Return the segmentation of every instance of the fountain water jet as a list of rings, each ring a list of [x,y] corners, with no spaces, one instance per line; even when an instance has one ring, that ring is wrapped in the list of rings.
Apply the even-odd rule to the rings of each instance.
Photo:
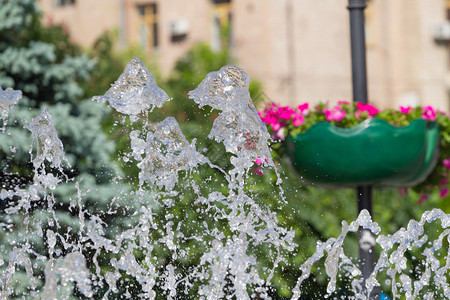
[[[7,124],[8,116],[8,110],[18,103],[18,102],[22,97],[22,93],[21,91],[17,91],[10,89],[2,90],[1,86],[0,89],[0,117],[3,121],[3,125],[2,129],[3,133]]]
[[[104,96],[93,97],[96,101],[107,102],[115,109],[129,119],[134,127],[129,130],[130,152],[123,155],[123,160],[135,162],[139,170],[138,187],[130,192],[137,207],[122,207],[136,218],[136,222],[110,239],[105,234],[109,224],[104,221],[104,215],[114,216],[120,204],[112,203],[109,211],[97,214],[82,205],[84,192],[77,181],[78,197],[72,200],[70,209],[77,209],[80,226],[78,230],[68,229],[64,235],[58,221],[63,215],[54,213],[59,200],[51,192],[56,188],[72,181],[63,172],[62,165],[68,163],[64,156],[63,145],[58,136],[49,113],[44,111],[27,125],[34,139],[34,151],[30,152],[34,169],[33,183],[24,188],[2,189],[0,193],[10,224],[0,224],[1,234],[12,242],[8,261],[0,264],[3,279],[0,285],[0,298],[70,299],[76,297],[100,297],[106,299],[120,292],[124,298],[131,298],[130,290],[137,297],[144,299],[191,297],[206,299],[235,299],[270,298],[270,286],[276,269],[297,249],[293,230],[282,226],[274,212],[262,206],[244,190],[245,180],[256,159],[260,159],[265,167],[275,168],[267,143],[269,136],[254,107],[248,91],[249,77],[242,69],[234,66],[227,66],[216,72],[211,72],[189,96],[201,107],[208,106],[219,111],[208,138],[223,144],[230,157],[232,169],[227,171],[217,166],[205,155],[196,150],[196,141],[187,141],[174,117],[167,117],[163,122],[153,123],[148,121],[147,111],[162,107],[169,98],[157,85],[151,74],[137,58],[133,58],[117,81]],[[330,279],[327,289],[328,296],[335,295],[338,275],[343,274],[351,278],[352,299],[367,299],[371,289],[379,284],[376,277],[384,270],[391,279],[391,289],[394,299],[403,293],[407,299],[442,297],[450,298],[450,290],[446,278],[450,262],[442,266],[436,254],[443,246],[443,240],[449,237],[450,218],[438,209],[425,213],[420,221],[410,221],[408,227],[390,236],[379,235],[379,226],[372,221],[367,211],[362,211],[356,220],[349,225],[343,221],[341,236],[317,243],[317,252],[301,266],[302,275],[293,289],[293,300],[302,296],[302,284],[310,275],[313,265],[325,255],[325,270]],[[362,288],[361,273],[353,260],[345,255],[343,242],[349,232],[356,232],[360,226],[374,233],[382,250],[374,272]],[[404,255],[406,251],[424,246],[424,270],[416,281],[404,274],[408,269]],[[193,222],[198,230],[190,230],[193,225],[173,213],[177,203],[183,203],[190,194],[194,199],[193,204],[203,217]],[[214,170],[216,178],[209,179],[226,183],[226,191],[206,191],[194,179],[203,166]],[[440,219],[444,231],[427,248],[424,224]],[[20,91],[0,90],[0,106],[5,112],[20,100]],[[254,248],[262,245],[270,248],[271,269],[260,271]],[[27,289],[21,294],[16,289],[20,272],[24,269],[28,278]],[[36,208],[36,204],[49,215],[43,220],[30,220],[28,213]],[[12,232],[23,219],[26,231],[20,240],[14,241]],[[199,252],[198,264],[188,266],[186,270],[177,262],[192,259],[191,252]],[[163,219],[156,219],[158,211],[165,212]],[[40,244],[32,240],[33,235],[40,240]],[[435,290],[426,289],[430,285],[435,285]],[[280,194],[280,202],[286,201]]]

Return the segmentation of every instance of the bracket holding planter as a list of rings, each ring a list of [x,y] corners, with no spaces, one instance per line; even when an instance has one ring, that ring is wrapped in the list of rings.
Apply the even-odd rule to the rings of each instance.
[[[325,122],[319,122],[303,133],[298,134],[295,138],[291,137],[287,139],[287,152],[295,169],[305,182],[328,187],[350,187],[354,188],[360,186],[389,187],[408,187],[413,186],[425,180],[435,166],[439,155],[439,128],[436,122],[431,122],[421,119],[414,120],[408,126],[400,127],[393,126],[386,121],[378,118],[366,120],[352,128],[340,128]]]

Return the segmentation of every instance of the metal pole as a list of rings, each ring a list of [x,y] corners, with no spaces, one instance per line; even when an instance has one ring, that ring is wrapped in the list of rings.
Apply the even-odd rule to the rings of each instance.
[[[368,103],[366,64],[365,29],[364,10],[367,5],[366,0],[348,0],[348,8],[350,15],[351,52],[352,70],[353,101],[357,102]],[[374,269],[375,261],[374,236],[370,231],[359,228],[359,264],[363,279],[363,291],[365,288],[365,283]],[[372,186],[357,186],[358,214],[364,209],[368,210],[372,217]],[[379,299],[380,289],[374,289],[371,293],[369,299]]]
[[[358,102],[367,103],[368,101],[367,85],[366,66],[366,58],[364,14],[364,10],[366,7],[366,0],[349,0],[348,8],[350,13],[350,24],[351,46],[352,75],[353,91],[353,101]]]

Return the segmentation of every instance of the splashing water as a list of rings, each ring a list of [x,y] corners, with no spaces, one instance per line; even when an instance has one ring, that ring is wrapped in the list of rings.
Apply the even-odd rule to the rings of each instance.
[[[147,111],[151,111],[156,107],[161,108],[165,102],[169,100],[169,98],[165,92],[157,86],[155,80],[151,74],[140,60],[134,57],[127,65],[124,71],[119,78],[105,94],[104,96],[99,96],[93,97],[93,100],[103,103],[103,102],[108,101],[111,106],[121,113],[132,116],[136,116],[141,113],[146,113]]]
[[[201,107],[208,106],[220,111],[208,137],[218,143],[222,143],[229,154],[233,169],[227,171],[217,166],[205,155],[197,151],[195,139],[189,143],[173,116],[158,123],[147,122],[147,112],[160,107],[170,98],[157,85],[151,74],[137,58],[133,58],[117,81],[104,96],[93,97],[95,101],[106,102],[137,125],[129,130],[130,152],[123,155],[124,161],[133,161],[140,172],[137,187],[129,192],[137,206],[129,214],[135,217],[135,223],[109,237],[105,233],[109,225],[104,216],[110,214],[114,217],[114,210],[97,214],[82,205],[83,193],[77,181],[78,198],[70,208],[77,206],[80,226],[75,235],[61,234],[59,220],[65,216],[54,211],[58,200],[51,192],[57,187],[67,184],[72,180],[63,174],[63,164],[68,165],[63,146],[48,111],[44,111],[27,125],[33,137],[33,147],[30,152],[34,169],[33,182],[25,188],[1,189],[0,194],[10,224],[0,224],[5,240],[11,243],[8,262],[1,261],[0,299],[24,298],[45,299],[103,298],[176,299],[192,297],[196,299],[270,299],[275,270],[286,261],[286,255],[295,255],[294,231],[282,226],[274,212],[260,205],[243,186],[254,161],[260,158],[266,167],[274,167],[267,142],[270,138],[253,105],[248,90],[250,79],[243,69],[230,65],[209,74],[189,96]],[[349,225],[343,220],[340,237],[317,243],[316,253],[300,267],[301,275],[292,291],[294,299],[301,299],[303,282],[310,277],[314,264],[325,257],[325,271],[329,278],[327,292],[329,296],[335,295],[338,277],[343,274],[351,280],[351,293],[344,299],[366,299],[373,288],[380,285],[378,275],[383,272],[388,274],[393,298],[419,299],[450,298],[450,290],[447,280],[450,264],[450,252],[446,258],[447,264],[441,265],[438,255],[445,239],[450,240],[450,217],[439,209],[424,213],[420,221],[410,221],[407,227],[390,236],[379,235],[380,229],[365,210]],[[346,256],[343,247],[344,241],[349,232],[357,232],[359,227],[371,230],[381,248],[381,254],[371,277],[364,282],[353,259]],[[409,275],[405,252],[412,249],[424,247],[423,272],[413,280]],[[20,99],[21,91],[0,90],[0,106],[5,126],[8,111]],[[221,190],[211,190],[207,182],[198,183],[199,175],[206,167],[215,173],[213,180],[221,184]],[[443,231],[436,240],[429,242],[423,225],[440,220]],[[262,271],[258,264],[257,247],[268,247],[271,268]],[[174,211],[183,205],[191,205],[198,214],[194,221],[181,218]],[[36,209],[33,203],[39,203],[47,217],[42,220],[30,220],[29,213]],[[14,240],[13,227],[23,225],[25,231],[20,240]],[[18,282],[28,287],[20,294],[15,288]],[[26,280],[18,279],[24,269]]]
[[[274,166],[267,143],[270,138],[265,126],[259,117],[251,99],[248,91],[250,80],[249,76],[241,69],[235,66],[226,66],[221,68],[218,72],[211,72],[200,84],[197,88],[189,93],[189,98],[194,100],[201,107],[207,105],[218,110],[222,111],[215,120],[211,131],[209,137],[224,144],[227,151],[233,153],[237,157],[232,157],[231,162],[236,168],[236,172],[241,172],[245,169],[251,167],[253,161],[259,158],[270,166]]]
[[[8,88],[4,91],[0,86],[0,119],[3,120],[3,124],[2,131],[4,131],[7,124],[8,116],[8,112],[12,107],[18,103],[18,102],[22,97],[22,92]]]
[[[181,131],[177,122],[174,117],[167,117],[165,120],[153,126],[152,131],[148,132],[146,140],[139,138],[140,131],[133,131],[130,133],[132,152],[134,159],[139,162],[137,165],[141,170],[139,174],[140,186],[147,182],[154,183],[160,188],[164,187],[168,190],[172,190],[178,180],[178,172],[182,170],[186,171],[195,168],[199,165],[208,162],[207,158],[196,151],[194,140],[191,145],[186,139]]]
[[[64,154],[63,144],[59,138],[53,123],[51,116],[47,110],[44,110],[41,114],[32,120],[26,128],[31,131],[36,148],[37,156],[33,159],[32,157],[33,165],[36,171],[45,167],[44,161],[47,161],[51,163],[51,167],[62,170],[61,166],[62,160],[66,160]],[[32,146],[29,153],[32,155]]]

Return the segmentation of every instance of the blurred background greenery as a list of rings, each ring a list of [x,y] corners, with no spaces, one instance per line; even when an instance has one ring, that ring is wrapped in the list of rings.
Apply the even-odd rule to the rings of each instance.
[[[10,1],[0,0],[0,86],[4,89],[9,87],[22,90],[25,96],[11,113],[8,129],[0,137],[0,180],[2,189],[11,189],[17,186],[25,186],[33,181],[33,172],[29,157],[30,133],[22,127],[46,107],[51,114],[71,165],[63,171],[74,180],[54,191],[58,203],[57,214],[61,221],[59,229],[41,221],[50,217],[37,204],[33,208],[34,220],[25,226],[42,226],[44,233],[48,228],[64,234],[79,227],[78,209],[74,209],[67,215],[70,202],[77,198],[76,182],[81,182],[80,187],[83,192],[83,205],[110,225],[107,230],[107,237],[113,238],[117,232],[134,224],[136,220],[128,214],[136,204],[125,196],[120,198],[123,211],[110,215],[105,213],[112,198],[119,193],[126,195],[132,185],[136,186],[138,169],[130,163],[119,160],[129,149],[128,128],[117,125],[123,117],[105,106],[91,101],[91,96],[104,94],[121,73],[129,60],[137,55],[152,73],[158,83],[172,99],[164,107],[149,114],[149,121],[157,122],[168,116],[175,116],[188,140],[197,139],[197,149],[207,149],[205,153],[213,162],[226,170],[231,168],[224,147],[207,138],[217,112],[200,109],[187,96],[187,92],[195,88],[208,73],[230,63],[236,63],[228,50],[212,51],[206,44],[198,44],[179,60],[170,76],[163,78],[155,67],[154,58],[148,56],[138,47],[116,48],[117,38],[115,32],[105,32],[90,49],[83,49],[72,43],[61,26],[43,26],[35,0]],[[255,195],[259,204],[276,212],[282,225],[295,230],[295,238],[298,248],[288,256],[288,262],[279,267],[272,282],[274,287],[272,297],[279,299],[290,296],[290,290],[300,275],[299,266],[315,252],[316,242],[339,236],[342,221],[352,222],[357,217],[356,195],[354,190],[329,190],[303,185],[284,158],[274,156],[278,170],[283,180],[282,188],[288,204],[280,204],[280,187],[276,185],[275,170],[263,170],[263,175],[252,174],[247,183],[248,193]],[[374,219],[380,224],[383,234],[390,234],[407,225],[410,219],[419,219],[423,212],[433,208],[450,209],[447,197],[440,199],[438,188],[427,201],[418,205],[419,195],[411,191],[402,196],[395,190],[376,190],[374,194]],[[201,220],[211,223],[213,219],[199,213],[194,203],[198,195],[189,187],[181,183],[176,187],[183,192],[183,199],[170,208],[157,207],[158,217],[164,225],[168,212],[177,215],[184,225],[180,230],[189,234],[202,229]],[[189,272],[191,266],[197,264],[205,247],[202,242],[192,241],[188,248],[194,250],[187,259],[174,261],[163,248],[156,250],[161,265],[175,264]],[[319,263],[305,286],[305,299],[322,299],[326,289],[327,277]],[[221,173],[207,168],[201,168],[194,176],[205,195],[212,191],[227,193],[222,186],[223,178],[213,181],[205,187],[203,183],[211,176],[221,178]],[[253,250],[261,266],[271,266],[270,249],[258,248]],[[0,226],[1,254],[6,262],[13,245],[5,242],[7,228]],[[351,234],[344,245],[347,256],[356,258],[358,250],[356,236]],[[250,88],[251,97],[262,102],[261,85],[253,78]],[[26,274],[18,272],[15,287],[19,290],[27,285]],[[6,223],[19,221],[4,213],[5,203],[1,202],[0,219]],[[25,239],[21,234],[25,228],[13,228],[15,242],[19,243]],[[349,283],[342,277],[338,283],[342,288],[339,293],[344,297]],[[100,259],[103,273],[109,268],[109,256]],[[123,176],[128,185],[117,184],[112,180],[118,175]],[[44,248],[43,239],[35,238],[34,245]],[[420,251],[409,251],[408,255],[420,258]],[[226,233],[227,224],[214,224]],[[125,290],[109,297],[122,298]],[[139,291],[127,291],[137,298]],[[195,299],[195,287],[190,296]],[[166,298],[161,290],[160,299]],[[258,108],[264,103],[255,102]],[[430,231],[436,232],[433,223]],[[418,266],[410,265],[412,271]],[[98,295],[105,291],[99,288]]]

